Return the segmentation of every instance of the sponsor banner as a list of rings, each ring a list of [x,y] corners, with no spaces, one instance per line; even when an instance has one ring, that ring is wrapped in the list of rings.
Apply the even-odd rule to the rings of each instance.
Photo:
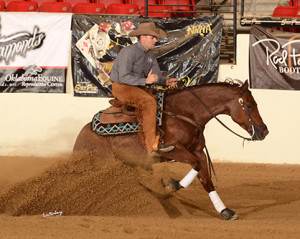
[[[70,50],[71,34],[71,25],[72,13],[68,14],[20,12],[4,12],[0,14],[0,21],[1,25],[0,32],[0,92],[28,92],[45,93],[49,92],[54,93],[64,93],[66,86],[66,75],[68,64]]]
[[[252,26],[250,34],[250,83],[252,88],[265,89],[300,90],[300,34],[295,34],[288,32],[279,31],[257,26]]]
[[[103,16],[74,14],[72,20],[72,72],[74,88],[74,94],[77,96],[90,96],[103,97],[110,96],[111,92],[109,76],[115,59],[120,50],[125,47],[138,41],[137,37],[131,38],[127,35],[138,26],[141,22],[154,22],[160,28],[167,32],[168,37],[164,39],[159,39],[154,50],[163,75],[169,78],[175,77],[179,79],[183,85],[190,86],[207,83],[216,82],[218,74],[220,47],[223,19],[219,16],[213,17],[181,18],[168,19],[154,18],[145,18],[138,16]]]

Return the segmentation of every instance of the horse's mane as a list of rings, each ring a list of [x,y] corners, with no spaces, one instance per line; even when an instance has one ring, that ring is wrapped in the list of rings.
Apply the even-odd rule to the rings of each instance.
[[[206,84],[190,86],[188,87],[181,87],[169,90],[167,92],[168,95],[174,95],[184,91],[193,91],[195,89],[209,87],[213,87],[218,86],[222,87],[233,88],[240,87],[241,85],[240,83],[236,83],[232,81],[228,82],[227,81],[223,82],[207,83]]]

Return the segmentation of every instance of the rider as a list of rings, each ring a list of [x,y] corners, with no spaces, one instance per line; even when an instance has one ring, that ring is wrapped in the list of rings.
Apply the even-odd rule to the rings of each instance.
[[[152,151],[167,152],[172,150],[175,146],[165,146],[156,142],[156,126],[157,102],[150,94],[143,90],[144,85],[150,85],[155,83],[161,85],[168,85],[172,87],[176,86],[178,80],[175,78],[167,79],[161,75],[160,69],[156,58],[151,50],[154,48],[158,38],[168,37],[162,29],[157,28],[153,22],[148,23],[141,23],[136,30],[129,33],[129,37],[138,37],[139,41],[121,50],[115,61],[110,75],[110,79],[112,82],[112,92],[114,96],[123,103],[136,107],[141,112],[145,145],[146,149],[149,155]]]

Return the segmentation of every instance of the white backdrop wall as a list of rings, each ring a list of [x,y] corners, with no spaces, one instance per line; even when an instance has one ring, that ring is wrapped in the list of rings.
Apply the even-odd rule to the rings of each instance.
[[[0,93],[0,156],[57,156],[63,154],[70,154],[77,136],[82,127],[89,122],[97,111],[108,107],[108,98],[73,97],[73,90],[70,63],[69,66],[67,84],[67,94],[21,93]],[[269,129],[270,133],[264,141],[250,142],[245,142],[244,147],[242,140],[228,131],[214,120],[208,123],[205,133],[209,151],[213,160],[220,160],[236,162],[279,163],[300,164],[300,157],[298,135],[300,135],[300,91],[268,90],[252,90],[252,92],[257,102],[261,115]],[[237,60],[237,65],[220,65],[219,82],[229,78],[244,80],[249,79],[249,56],[248,52],[249,46],[249,34],[238,35]],[[241,129],[226,116],[220,116],[221,120],[240,133],[247,136],[246,132]]]

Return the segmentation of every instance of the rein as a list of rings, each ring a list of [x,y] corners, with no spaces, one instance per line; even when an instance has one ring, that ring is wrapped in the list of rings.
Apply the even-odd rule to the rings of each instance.
[[[203,130],[203,128],[200,124],[193,120],[185,116],[176,114],[172,112],[164,111],[165,110],[161,111],[161,112],[166,114],[172,117],[175,117],[188,122],[196,127],[200,130]]]

